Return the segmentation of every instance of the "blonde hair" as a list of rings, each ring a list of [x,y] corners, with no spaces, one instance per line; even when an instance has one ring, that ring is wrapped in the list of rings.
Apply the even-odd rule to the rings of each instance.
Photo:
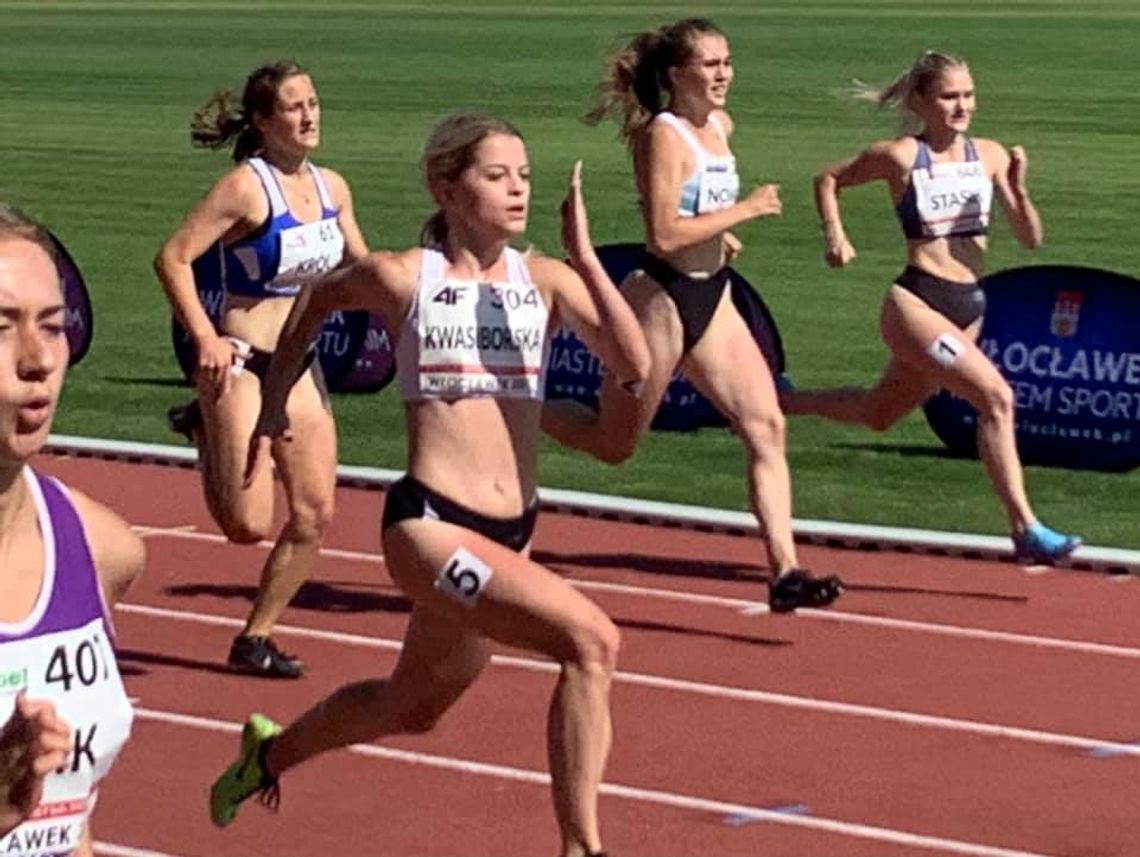
[[[927,95],[948,69],[967,68],[966,60],[950,54],[928,50],[921,53],[910,68],[902,73],[892,82],[884,87],[876,87],[859,80],[854,80],[851,94],[854,98],[875,103],[878,107],[896,110],[901,116],[904,130],[911,131],[917,130],[921,124],[914,107],[914,97]]]
[[[239,101],[230,90],[216,90],[206,103],[193,114],[190,125],[191,143],[198,147],[215,150],[233,146],[233,162],[240,162],[258,153],[264,144],[261,135],[252,122],[254,114],[269,115],[275,108],[279,87],[287,78],[308,73],[298,64],[289,59],[256,68],[248,75]]]
[[[420,162],[424,183],[430,190],[436,183],[455,181],[475,161],[475,153],[480,143],[488,137],[497,134],[523,139],[521,133],[510,123],[487,115],[475,113],[457,113],[445,117],[434,126],[425,142]],[[445,213],[437,208],[421,227],[420,243],[423,247],[442,244],[448,235]]]
[[[667,70],[687,63],[692,56],[696,40],[705,35],[725,35],[710,20],[703,18],[687,18],[636,35],[630,42],[611,57],[604,77],[597,87],[598,93],[595,106],[586,114],[585,122],[596,124],[607,118],[615,118],[619,124],[619,135],[631,149],[638,135],[665,106],[665,95],[671,91]]]

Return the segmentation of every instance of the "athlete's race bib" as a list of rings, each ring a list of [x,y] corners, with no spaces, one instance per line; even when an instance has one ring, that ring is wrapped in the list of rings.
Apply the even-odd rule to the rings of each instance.
[[[24,690],[32,699],[50,699],[73,731],[73,750],[61,770],[45,778],[43,799],[28,820],[0,839],[0,856],[51,857],[69,854],[77,847],[90,809],[94,806],[98,787],[130,734],[133,711],[127,699],[102,619],[97,618],[80,628],[4,643],[0,650],[0,724],[12,716],[17,694]]]
[[[739,176],[732,164],[712,164],[705,167],[700,176],[696,213],[703,214],[729,207],[736,202],[739,192]]]
[[[982,160],[933,164],[929,169],[916,169],[912,176],[917,208],[924,232],[927,237],[944,237],[957,234],[982,232],[988,228],[992,194],[992,184],[985,172]]]
[[[280,232],[280,259],[277,277],[265,286],[268,291],[295,291],[304,280],[324,273],[337,267],[343,257],[344,239],[334,220],[322,220],[290,227]]]

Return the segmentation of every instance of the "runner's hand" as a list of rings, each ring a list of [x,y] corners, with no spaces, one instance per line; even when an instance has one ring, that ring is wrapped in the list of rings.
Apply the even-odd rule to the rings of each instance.
[[[27,817],[41,801],[45,777],[65,764],[71,751],[72,741],[70,726],[58,715],[51,701],[30,699],[22,691],[17,697],[12,715],[0,729],[0,808],[18,813],[21,820]]]
[[[725,264],[729,264],[738,256],[742,249],[743,245],[739,238],[730,232],[725,232],[722,237],[725,259]]]
[[[767,184],[755,187],[745,198],[744,203],[752,211],[752,217],[757,218],[769,216],[779,216],[782,212],[782,203],[779,197],[779,186],[775,184]]]
[[[837,220],[828,220],[823,225],[825,245],[825,262],[830,267],[837,268],[845,266],[851,262],[856,256],[856,251],[846,235],[841,223]]]
[[[197,342],[198,360],[196,382],[201,392],[210,394],[216,399],[228,392],[232,381],[231,369],[233,365],[235,350],[233,344],[226,338],[214,334]]]
[[[847,266],[856,256],[856,251],[845,235],[835,241],[828,241],[825,253],[825,261],[829,267],[837,268]]]
[[[288,418],[283,409],[267,409],[264,404],[250,438],[242,486],[248,489],[269,464],[273,442],[278,439],[288,441],[292,439]]]
[[[581,187],[581,176],[582,162],[579,160],[574,163],[570,177],[566,195],[561,205],[562,231],[562,241],[564,249],[572,264],[595,253],[589,234],[587,214]]]

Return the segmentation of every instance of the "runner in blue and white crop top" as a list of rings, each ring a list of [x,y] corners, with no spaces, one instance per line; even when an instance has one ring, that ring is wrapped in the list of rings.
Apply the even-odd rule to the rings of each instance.
[[[932,162],[928,145],[921,137],[916,137],[918,148],[906,191],[895,209],[906,238],[913,240],[952,236],[978,236],[987,234],[994,187],[972,141],[965,138],[965,161]]]
[[[271,205],[267,221],[255,232],[227,246],[220,241],[206,252],[220,254],[220,285],[229,294],[253,298],[292,297],[297,295],[305,279],[337,267],[342,260],[345,243],[337,218],[338,214],[320,170],[310,162],[306,164],[320,197],[322,214],[319,220],[302,224],[291,212],[271,166],[260,157],[253,157],[245,162],[257,174]]]
[[[520,252],[505,247],[508,275],[506,282],[483,282],[457,279],[447,275],[447,258],[438,248],[424,248],[418,287],[401,327],[396,352],[396,378],[402,400],[478,397],[543,400],[549,352],[549,308],[533,283]]]
[[[655,116],[654,120],[666,123],[678,133],[694,153],[697,162],[693,172],[682,184],[678,212],[682,216],[694,216],[726,208],[734,204],[738,198],[740,182],[736,169],[735,158],[731,155],[713,155],[708,152],[695,135],[675,114],[663,110]],[[716,115],[709,115],[709,122],[727,144],[727,136]]]

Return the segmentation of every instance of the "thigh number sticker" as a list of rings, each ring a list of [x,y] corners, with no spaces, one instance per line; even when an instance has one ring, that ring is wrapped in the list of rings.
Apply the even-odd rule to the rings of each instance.
[[[460,547],[452,555],[438,572],[434,585],[436,589],[458,601],[468,608],[474,608],[480,595],[493,575],[493,571],[488,565],[464,548]]]
[[[944,367],[949,368],[960,358],[965,349],[962,343],[949,333],[942,333],[929,347],[928,352],[938,364]]]

